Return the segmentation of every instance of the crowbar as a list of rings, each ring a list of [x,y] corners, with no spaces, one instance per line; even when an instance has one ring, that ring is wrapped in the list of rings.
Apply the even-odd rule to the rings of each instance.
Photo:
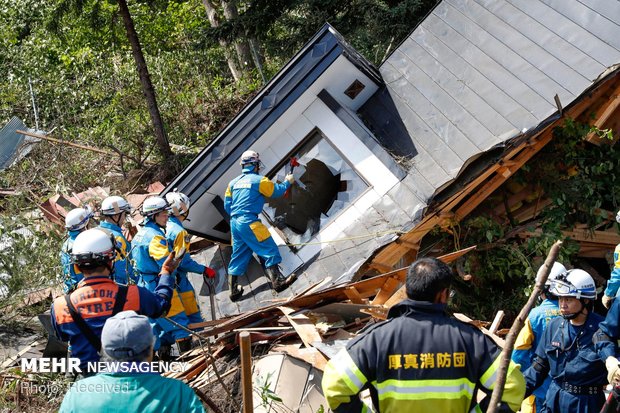
[[[203,278],[205,283],[206,284],[209,291],[210,305],[212,320],[214,321],[216,320],[215,299],[215,287],[213,281],[214,280],[210,278],[203,274]]]

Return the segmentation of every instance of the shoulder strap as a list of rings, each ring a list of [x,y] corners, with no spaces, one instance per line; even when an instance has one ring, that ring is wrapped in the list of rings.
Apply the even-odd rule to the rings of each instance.
[[[115,303],[112,312],[112,316],[113,316],[122,311],[123,311],[124,305],[125,304],[128,290],[128,286],[126,285],[119,285]]]
[[[70,299],[70,294],[66,294],[64,297],[69,311],[74,321],[79,329],[85,336],[91,345],[100,353],[101,348],[101,339],[93,331],[76,309]],[[115,302],[112,312],[112,317],[123,310],[128,290],[128,286],[120,285],[119,286]]]
[[[74,321],[79,329],[85,336],[89,342],[96,350],[98,353],[101,349],[101,342],[100,337],[97,336],[75,308],[72,303],[70,298],[70,294],[66,294],[64,297],[67,304],[68,309]]]

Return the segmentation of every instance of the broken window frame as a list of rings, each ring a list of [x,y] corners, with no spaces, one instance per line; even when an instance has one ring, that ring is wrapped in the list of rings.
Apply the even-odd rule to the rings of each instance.
[[[296,155],[315,139],[318,141],[315,144],[306,149],[304,153],[308,153],[323,140],[348,168],[344,171],[351,171],[357,178],[357,182],[363,184],[364,188],[359,188],[348,201],[338,200],[338,193],[344,191],[337,191],[335,196],[329,206],[327,213],[331,210],[335,202],[339,201],[344,203],[342,206],[324,219],[320,215],[318,229],[305,239],[303,239],[304,234],[300,234],[287,226],[283,230],[281,224],[277,225],[275,218],[270,212],[274,210],[270,202],[277,202],[277,199],[273,201],[266,199],[266,204],[263,210],[262,215],[272,228],[282,239],[290,249],[296,252],[303,248],[304,244],[316,237],[327,227],[343,213],[353,206],[357,200],[373,187],[349,159],[337,147],[331,139],[319,128],[315,127],[279,162],[264,175],[272,180],[283,181],[285,176],[288,171],[288,166],[292,157]],[[294,237],[300,237],[301,242],[295,242]],[[301,178],[299,174],[295,173],[297,179]],[[327,215],[324,211],[321,215]],[[347,182],[351,180],[343,180]]]

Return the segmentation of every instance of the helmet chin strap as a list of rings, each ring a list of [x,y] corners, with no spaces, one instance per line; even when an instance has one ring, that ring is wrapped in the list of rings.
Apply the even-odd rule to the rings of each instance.
[[[581,300],[579,300],[580,304],[581,304],[581,308],[578,312],[567,314],[561,314],[562,317],[567,320],[572,320],[582,314],[586,314],[584,312],[585,306]]]

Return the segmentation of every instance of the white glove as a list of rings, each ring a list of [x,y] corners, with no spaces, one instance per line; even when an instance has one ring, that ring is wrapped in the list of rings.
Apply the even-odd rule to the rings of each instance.
[[[605,363],[608,373],[607,378],[609,383],[613,385],[620,383],[620,363],[617,358],[611,356],[606,359]]]
[[[293,174],[288,174],[285,176],[285,180],[287,181],[291,184],[293,184],[295,181],[295,176],[294,178]]]
[[[610,297],[605,295],[603,295],[602,300],[602,304],[603,304],[605,308],[609,309],[611,306],[614,297]]]

